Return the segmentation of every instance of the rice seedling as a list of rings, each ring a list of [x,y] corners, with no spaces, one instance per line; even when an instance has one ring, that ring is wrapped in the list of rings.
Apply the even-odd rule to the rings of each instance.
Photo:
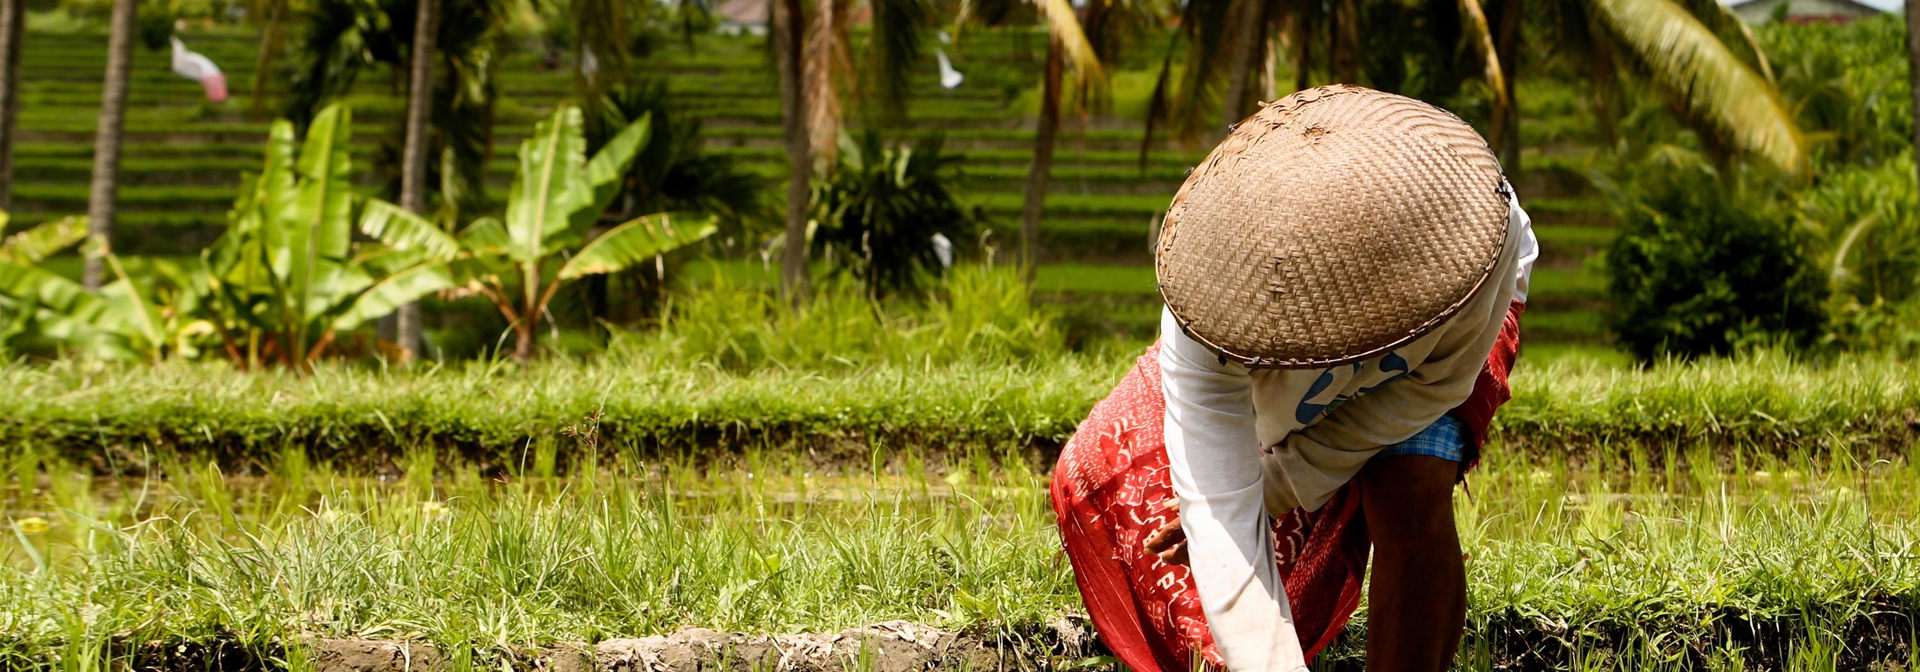
[[[0,516],[9,526],[0,553],[0,662],[106,660],[148,640],[265,650],[303,635],[427,641],[476,661],[501,660],[517,647],[667,633],[689,625],[749,633],[830,632],[894,619],[1021,638],[1080,608],[1068,568],[1059,554],[1043,475],[1021,461],[985,452],[938,467],[822,473],[790,453],[765,449],[728,468],[686,460],[632,462],[565,479],[434,468],[431,457],[410,458],[403,478],[344,477],[294,451],[258,477],[232,477],[203,462],[169,465],[167,479],[96,479],[51,458],[15,459],[0,490]],[[1912,551],[1920,505],[1907,495],[1920,479],[1920,468],[1903,461],[1848,462],[1821,455],[1740,451],[1740,469],[1615,471],[1496,450],[1456,502],[1472,585],[1463,669],[1851,669],[1888,658],[1903,662],[1920,616],[1920,566]],[[1364,611],[1347,639],[1323,658],[1324,669],[1347,669],[1359,659]]]

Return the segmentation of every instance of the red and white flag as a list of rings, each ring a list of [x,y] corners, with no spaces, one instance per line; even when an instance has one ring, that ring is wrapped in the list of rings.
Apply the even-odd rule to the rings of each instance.
[[[207,98],[214,103],[223,102],[228,96],[225,76],[216,64],[204,55],[188,50],[180,39],[176,37],[171,39],[172,47],[171,70],[181,76],[201,83],[205,90]]]

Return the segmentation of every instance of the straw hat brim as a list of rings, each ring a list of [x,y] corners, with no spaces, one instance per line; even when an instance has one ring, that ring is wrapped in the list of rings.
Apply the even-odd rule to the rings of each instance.
[[[1448,320],[1486,282],[1507,236],[1508,192],[1497,161],[1483,138],[1459,117],[1421,101],[1352,85],[1308,89],[1264,107],[1235,128],[1183,184],[1169,207],[1156,250],[1156,273],[1167,308],[1192,337],[1234,361],[1259,368],[1319,368],[1371,358],[1416,339]]]

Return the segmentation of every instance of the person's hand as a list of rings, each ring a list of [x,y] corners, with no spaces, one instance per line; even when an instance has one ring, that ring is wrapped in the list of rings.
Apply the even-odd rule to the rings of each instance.
[[[1180,518],[1176,515],[1172,520],[1153,532],[1148,538],[1145,545],[1146,550],[1157,555],[1164,562],[1177,565],[1186,565],[1189,560],[1188,546]],[[1179,499],[1171,498],[1161,503],[1165,509],[1176,514],[1179,510]]]

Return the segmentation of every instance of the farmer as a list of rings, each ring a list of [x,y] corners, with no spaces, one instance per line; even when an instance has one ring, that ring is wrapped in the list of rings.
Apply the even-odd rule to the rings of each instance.
[[[1079,587],[1099,636],[1134,670],[1186,670],[1199,661],[1241,672],[1300,669],[1338,634],[1357,605],[1370,547],[1378,552],[1369,598],[1368,670],[1445,670],[1462,635],[1466,577],[1451,507],[1451,489],[1475,463],[1493,411],[1509,397],[1505,379],[1518,349],[1518,321],[1538,243],[1485,141],[1459,118],[1423,102],[1351,86],[1309,89],[1267,106],[1239,125],[1188,179],[1171,202],[1157,247],[1157,275],[1165,303],[1160,340],[1094,411],[1062,452],[1053,483],[1053,500]]]

